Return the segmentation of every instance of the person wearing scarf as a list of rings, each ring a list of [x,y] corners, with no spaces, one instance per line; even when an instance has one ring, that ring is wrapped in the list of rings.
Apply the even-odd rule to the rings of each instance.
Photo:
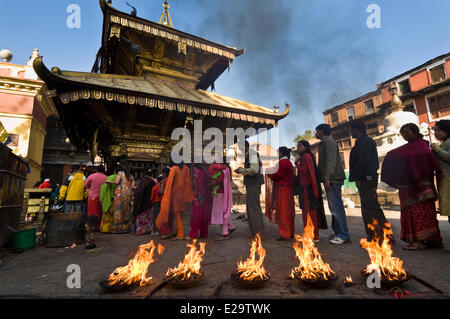
[[[259,154],[255,149],[251,149],[248,141],[245,141],[245,156],[244,167],[240,167],[235,170],[235,173],[243,175],[243,180],[246,190],[246,211],[251,238],[254,238],[258,233],[261,234],[264,229],[264,224],[260,198],[261,192],[261,185],[265,184],[263,175],[261,174],[262,170],[262,163]]]
[[[431,145],[432,149],[440,164],[442,170],[442,174],[438,178],[439,207],[439,214],[442,216],[447,216],[449,222],[450,224],[450,120],[443,120],[436,122],[434,129],[435,135],[438,140],[441,141],[441,144],[435,144]],[[450,252],[450,247],[446,247],[445,250]]]
[[[296,159],[295,164],[297,168],[297,175],[298,183],[300,186],[299,201],[299,205],[302,210],[303,227],[306,227],[307,223],[307,217],[310,217],[314,226],[314,241],[319,241],[319,229],[328,229],[327,224],[322,197],[322,192],[318,175],[317,167],[312,154],[310,144],[306,141],[302,140],[298,142],[297,147]]]
[[[134,181],[130,182],[132,180],[132,176],[127,175],[125,168],[119,166],[115,168],[116,175],[116,179],[113,181],[107,181],[104,183],[111,183],[116,185],[113,204],[114,210],[114,215],[115,233],[120,234],[129,233],[131,229],[131,225],[132,213],[131,208],[132,204],[131,200]]]
[[[114,221],[114,209],[113,204],[114,196],[117,185],[112,183],[116,180],[116,174],[108,176],[106,181],[110,183],[104,183],[100,188],[100,201],[102,208],[102,217],[100,225],[100,232],[105,233],[114,233],[115,228]]]
[[[141,235],[152,232],[153,228],[152,217],[152,204],[151,200],[152,190],[156,184],[155,180],[152,176],[152,170],[148,169],[145,176],[141,180],[139,184],[135,190],[134,197],[133,213],[136,226],[136,234]]]
[[[212,196],[210,189],[208,170],[201,164],[195,164],[193,171],[194,183],[194,200],[193,202],[190,225],[191,223],[191,230],[188,239],[196,239],[200,234],[200,238],[208,238],[208,229],[211,218]]]
[[[274,221],[274,215],[278,224],[279,234],[281,236],[276,239],[279,241],[289,240],[294,237],[295,231],[295,213],[294,190],[294,183],[295,177],[293,165],[289,158],[290,156],[290,150],[286,147],[279,147],[279,161],[276,167],[270,169],[268,176],[274,185],[271,189],[272,191],[266,198],[266,214],[273,223]]]
[[[182,213],[189,209],[189,204],[193,201],[194,197],[189,169],[184,163],[181,163],[172,167],[168,178],[163,190],[164,194],[162,199],[160,212],[156,221],[156,225],[162,236],[161,238],[165,239],[176,236],[173,240],[183,240],[184,238],[182,219]],[[176,234],[173,233],[173,222],[174,218],[176,223]]]
[[[211,179],[211,183],[213,184],[213,197],[211,213],[211,218],[210,225],[222,225],[222,236],[215,239],[218,240],[228,240],[231,233],[235,231],[235,227],[231,222],[231,212],[233,204],[232,197],[232,190],[231,173],[229,168],[226,164],[226,158],[224,158],[224,164],[216,163],[211,165],[208,170],[208,174]],[[221,174],[217,178],[213,178],[220,170]],[[217,189],[217,193],[214,196],[214,189]],[[214,186],[219,186],[215,188]]]
[[[414,250],[423,249],[427,246],[442,247],[442,239],[440,233],[435,204],[437,197],[436,190],[434,186],[434,177],[435,173],[440,174],[441,170],[439,163],[430,148],[428,143],[422,138],[418,126],[412,123],[408,123],[401,127],[400,133],[408,143],[388,152],[382,165],[381,180],[392,187],[399,189],[399,194],[401,209],[401,239],[410,244],[403,249],[410,250]]]

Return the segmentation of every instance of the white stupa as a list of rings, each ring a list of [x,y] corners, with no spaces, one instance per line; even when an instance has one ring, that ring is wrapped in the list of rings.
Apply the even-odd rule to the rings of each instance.
[[[421,128],[421,133],[425,136],[429,134],[427,125],[420,126],[418,117],[415,113],[403,110],[404,107],[400,98],[399,98],[396,84],[392,83],[390,90],[392,96],[391,107],[391,113],[384,118],[383,122],[384,130],[383,134],[374,138],[374,139],[377,144],[377,149],[380,166],[380,171],[385,157],[388,152],[407,143],[400,134],[400,130],[403,125],[410,123],[414,123]],[[394,191],[396,190],[382,182],[379,182],[379,189],[387,191]]]

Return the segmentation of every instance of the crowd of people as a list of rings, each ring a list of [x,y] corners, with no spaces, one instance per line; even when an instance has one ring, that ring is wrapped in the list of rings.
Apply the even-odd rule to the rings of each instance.
[[[57,200],[64,203],[64,213],[84,212],[86,216],[96,216],[99,222],[96,231],[119,234],[133,232],[139,235],[150,234],[164,239],[179,240],[207,238],[210,225],[221,225],[221,235],[216,240],[229,240],[231,235],[236,229],[231,220],[233,206],[231,168],[225,159],[222,163],[189,165],[181,163],[164,168],[158,177],[149,169],[137,186],[126,167],[118,166],[108,173],[102,165],[87,173],[85,166],[76,167],[63,181]],[[245,166],[237,168],[234,172],[243,176],[246,193],[246,211],[249,228],[249,239],[264,231],[264,214],[272,224],[278,224],[279,241],[288,241],[295,237],[295,199],[297,195],[305,227],[309,216],[314,226],[314,241],[320,241],[319,230],[328,228],[324,207],[323,196],[327,199],[333,233],[328,240],[331,244],[340,245],[351,241],[341,190],[346,177],[336,141],[331,136],[331,127],[325,123],[316,127],[316,137],[320,140],[317,164],[308,141],[299,141],[294,153],[287,147],[279,147],[279,160],[276,166],[263,171],[260,155],[245,142]],[[409,244],[404,249],[415,250],[431,247],[443,247],[437,215],[450,216],[450,120],[437,121],[434,131],[436,138],[443,143],[430,145],[422,136],[417,125],[410,123],[403,126],[400,133],[408,143],[387,153],[382,165],[380,180],[398,189],[401,209],[401,239]],[[350,124],[352,136],[356,141],[350,155],[349,181],[355,182],[360,196],[362,220],[369,240],[382,237],[387,220],[377,198],[379,161],[375,142],[367,135],[365,123],[356,119]],[[186,237],[183,227],[183,213],[191,209],[190,220],[190,231]],[[265,213],[261,207],[261,187],[265,184]],[[46,179],[39,187],[48,188],[51,182]],[[90,242],[87,248],[96,247]],[[439,200],[439,211],[435,206]]]

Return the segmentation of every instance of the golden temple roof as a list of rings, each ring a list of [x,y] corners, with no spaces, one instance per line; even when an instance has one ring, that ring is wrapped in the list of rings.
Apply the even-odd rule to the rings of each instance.
[[[190,46],[198,48],[202,48],[196,46],[195,42],[211,47],[211,50],[205,46],[204,50],[211,53],[222,55],[220,51],[226,51],[222,54],[232,59],[245,53],[245,49],[238,49],[234,47],[224,45],[178,30],[174,28],[135,16],[118,10],[113,7],[104,0],[99,0],[101,8],[105,16],[110,14],[110,22],[119,24],[125,27],[132,29],[149,33],[166,39],[185,42]]]
[[[212,116],[220,116],[223,112],[223,117],[239,119],[244,121],[274,125],[289,114],[289,105],[283,113],[279,114],[276,109],[270,109],[251,103],[204,90],[198,89],[191,89],[161,81],[149,81],[142,77],[120,75],[62,71],[55,69],[51,71],[47,69],[39,57],[34,63],[34,67],[38,75],[46,82],[50,89],[57,90],[61,101],[65,104],[83,98],[82,90],[91,91],[89,98],[93,97],[96,90],[103,99],[108,99],[109,93],[115,96],[122,95],[126,98],[122,101],[131,104],[140,104],[146,106],[153,106],[148,104],[159,103],[152,100],[165,101],[169,104],[160,103],[169,110],[178,111],[185,113],[195,113]],[[119,97],[119,102],[123,99]]]

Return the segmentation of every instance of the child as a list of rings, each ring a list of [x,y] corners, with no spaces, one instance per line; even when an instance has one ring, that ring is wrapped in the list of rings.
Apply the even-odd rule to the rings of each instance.
[[[96,248],[94,241],[93,235],[96,231],[96,230],[99,226],[99,219],[97,215],[92,215],[84,219],[84,221],[80,223],[80,228],[84,228],[85,234],[86,247],[84,247],[88,250]]]

